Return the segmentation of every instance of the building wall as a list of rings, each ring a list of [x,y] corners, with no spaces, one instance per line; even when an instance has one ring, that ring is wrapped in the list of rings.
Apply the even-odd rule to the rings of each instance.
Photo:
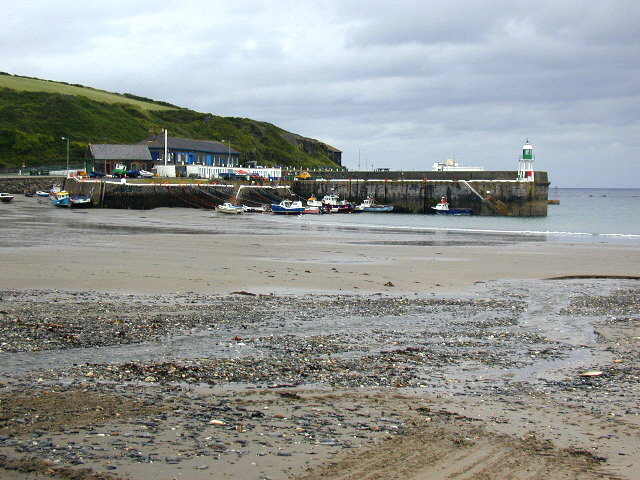
[[[217,166],[239,166],[239,154],[230,153],[231,155],[223,153],[213,153],[193,151],[174,150],[168,149],[168,160],[167,164],[174,165],[194,165]],[[164,150],[160,149],[150,148],[151,155],[155,164],[164,164]]]

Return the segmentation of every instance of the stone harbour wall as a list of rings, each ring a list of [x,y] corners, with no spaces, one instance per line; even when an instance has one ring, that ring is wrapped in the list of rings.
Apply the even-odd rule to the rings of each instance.
[[[328,194],[333,194],[352,202],[360,203],[364,198],[373,197],[378,203],[394,205],[394,212],[415,213],[434,213],[433,207],[445,197],[451,208],[471,209],[474,215],[499,216],[547,216],[548,194],[548,182],[519,182],[515,180],[434,180],[425,178],[421,180],[414,179],[394,180],[349,179],[345,180],[332,179],[296,181],[292,188],[295,193],[305,199],[313,195],[319,199]]]
[[[451,208],[471,209],[474,215],[499,216],[547,216],[549,182],[546,172],[535,172],[535,182],[517,182],[517,172],[330,172],[334,178],[327,178],[327,172],[323,172],[323,177],[258,184],[247,182],[235,182],[231,184],[200,183],[170,184],[156,181],[147,183],[119,181],[113,178],[108,180],[49,177],[22,177],[0,178],[0,191],[17,194],[39,190],[49,190],[52,184],[60,184],[73,195],[77,194],[91,196],[93,207],[116,208],[149,209],[160,207],[178,207],[211,208],[228,201],[239,204],[245,202],[250,205],[277,203],[283,198],[306,199],[314,195],[318,200],[328,194],[338,195],[342,199],[357,204],[371,196],[379,203],[393,205],[396,213],[434,213],[433,207],[445,197]]]
[[[42,176],[16,176],[12,177],[0,177],[0,191],[16,195],[39,191],[37,190],[49,191],[54,184],[62,185],[65,179],[64,177]]]

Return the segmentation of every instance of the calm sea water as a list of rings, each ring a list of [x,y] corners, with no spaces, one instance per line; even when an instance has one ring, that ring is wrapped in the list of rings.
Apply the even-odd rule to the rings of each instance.
[[[391,231],[411,231],[438,232],[465,237],[506,237],[563,242],[616,243],[640,243],[640,189],[550,189],[549,198],[560,200],[560,205],[548,205],[548,215],[544,217],[523,218],[503,217],[401,214],[362,213],[354,215],[324,215],[312,218],[309,223],[348,227],[355,229],[385,229]],[[290,219],[269,216],[270,221],[285,223],[291,223]],[[314,216],[303,216],[305,220]]]

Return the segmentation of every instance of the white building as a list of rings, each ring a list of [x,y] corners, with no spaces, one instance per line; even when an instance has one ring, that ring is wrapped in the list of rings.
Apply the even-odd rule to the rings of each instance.
[[[441,163],[437,162],[433,164],[432,171],[483,171],[485,167],[479,166],[474,166],[468,167],[460,166],[458,162],[456,162],[452,159],[448,159]]]

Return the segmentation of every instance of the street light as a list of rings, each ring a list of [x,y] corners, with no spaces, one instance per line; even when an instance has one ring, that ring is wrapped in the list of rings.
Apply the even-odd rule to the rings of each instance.
[[[363,151],[367,151],[364,149],[358,149],[358,171],[360,171],[361,167],[361,152]],[[366,162],[365,164],[365,171],[366,169]]]
[[[69,165],[69,138],[65,137],[62,137],[60,138],[67,141],[66,160],[66,165],[67,173],[68,175]]]

